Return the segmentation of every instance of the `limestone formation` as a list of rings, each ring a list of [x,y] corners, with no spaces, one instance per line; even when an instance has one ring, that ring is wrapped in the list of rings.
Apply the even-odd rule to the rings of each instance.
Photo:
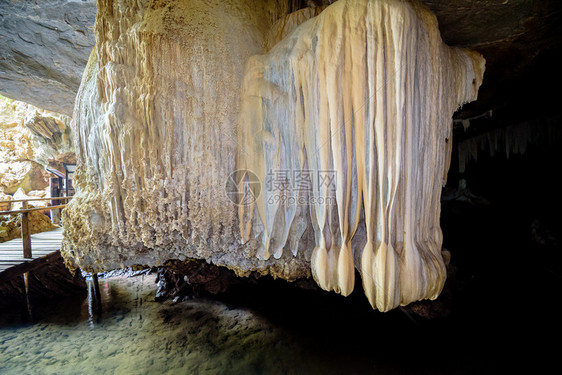
[[[421,5],[395,0],[341,0],[323,9],[301,10],[291,15],[276,1],[252,2],[229,0],[218,5],[200,0],[147,2],[99,0],[96,27],[97,44],[92,53],[78,94],[74,115],[78,165],[75,181],[79,191],[64,213],[65,235],[63,254],[70,266],[96,271],[138,264],[157,265],[171,259],[202,259],[244,275],[255,272],[291,280],[312,275],[322,288],[348,295],[353,290],[355,269],[360,270],[365,291],[373,307],[385,311],[416,300],[437,297],[447,275],[441,252],[441,231],[439,225],[440,195],[451,152],[451,115],[461,104],[475,99],[484,73],[484,59],[477,53],[447,47],[441,40],[435,17]],[[232,202],[225,187],[237,187],[243,199]],[[261,182],[259,196],[244,193],[257,193],[254,176]]]
[[[8,241],[17,238],[21,238],[21,215],[15,214],[7,216],[0,216],[0,242]],[[31,234],[40,233],[46,231],[52,230],[58,227],[52,223],[49,217],[44,212],[38,211],[33,211],[28,214],[29,228]],[[33,198],[38,196],[29,196],[25,194],[21,188],[12,196],[7,196],[15,200]],[[16,210],[21,209],[21,202],[17,202],[12,204],[5,210]],[[34,203],[29,205],[29,208],[38,207],[46,207],[46,202],[32,202]],[[0,193],[0,200],[3,200],[5,197]]]
[[[0,242],[3,242],[18,238],[21,238],[21,215],[17,214],[0,216]],[[29,229],[31,234],[39,233],[52,230],[59,226],[54,225],[50,218],[46,214],[50,211],[46,210],[29,212],[28,217]],[[18,200],[34,198],[42,198],[46,196],[46,190],[41,190],[31,191],[27,195],[21,187],[12,195],[7,195],[0,192],[0,201],[5,200]],[[0,211],[18,210],[22,208],[22,202],[10,203],[4,204],[0,204]],[[48,201],[35,201],[29,204],[28,208],[48,207]]]
[[[11,210],[12,204],[11,202],[6,202],[12,200],[12,196],[10,195],[8,195],[0,191],[0,201],[5,201],[2,203],[0,203],[0,211],[7,211]]]
[[[242,276],[254,271],[273,274],[287,279],[310,275],[309,264],[303,253],[296,258],[288,257],[285,262],[263,261],[254,256],[258,243],[240,244],[237,234],[238,223],[235,206],[225,193],[225,184],[230,173],[235,170],[237,119],[244,66],[250,56],[261,53],[267,31],[283,11],[276,1],[252,2],[238,0],[208,5],[206,1],[197,0],[188,2],[166,1],[156,3],[124,1],[99,1],[96,27],[97,43],[85,72],[77,100],[74,131],[79,168],[74,179],[79,192],[65,211],[66,257],[77,266],[91,271],[137,264],[158,264],[170,259],[198,258],[233,268]]]
[[[259,216],[263,230],[260,256],[265,259],[281,257],[292,227],[309,208],[315,235],[315,245],[311,261],[314,278],[322,288],[348,295],[353,291],[355,268],[361,271],[364,289],[371,304],[382,311],[420,299],[437,297],[443,285],[446,273],[441,253],[442,236],[439,224],[440,196],[449,165],[452,126],[451,117],[460,104],[475,100],[483,76],[484,62],[481,55],[447,47],[442,43],[434,17],[413,5],[389,1],[339,1],[278,43],[268,54],[251,58],[245,76],[240,131],[240,166],[257,174],[261,182],[276,177],[267,174],[281,170],[288,178],[288,187],[284,189],[266,189],[254,205],[244,206],[240,216],[243,240],[252,237],[245,219]],[[294,179],[305,170],[313,181],[303,200]],[[322,173],[329,171],[334,178],[333,185],[321,184]],[[360,228],[361,241],[351,242]]]
[[[27,193],[31,191],[45,189],[48,185],[46,168],[51,162],[61,158],[66,155],[74,155],[74,148],[69,116],[59,114],[43,110],[28,104],[0,97],[0,190],[7,194],[14,194],[20,187]],[[70,157],[64,157],[66,161]]]
[[[31,137],[32,147],[34,154],[34,160],[44,165],[48,165],[51,158],[55,159],[63,154],[69,153],[73,153],[74,149],[73,144],[73,140],[69,123],[69,118],[65,116],[58,116],[52,113],[43,114],[36,110],[32,110],[26,114],[23,125],[30,130],[33,136]]]
[[[42,166],[35,162],[27,160],[27,161],[5,163],[0,161],[0,189],[4,191],[7,194],[14,194],[19,188],[27,191],[44,189],[48,186],[48,182]]]
[[[12,200],[22,200],[38,198],[43,198],[47,196],[47,191],[43,190],[33,190],[26,194],[23,188],[19,188],[11,197]],[[39,208],[48,207],[49,203],[48,201],[35,201],[29,204]],[[23,202],[12,202],[11,205],[11,210],[18,210],[23,208]]]

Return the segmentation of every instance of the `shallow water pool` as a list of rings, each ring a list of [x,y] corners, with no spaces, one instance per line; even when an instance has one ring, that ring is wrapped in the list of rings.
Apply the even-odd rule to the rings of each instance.
[[[181,302],[154,302],[156,287],[154,274],[128,278],[123,276],[100,279],[102,299],[101,314],[97,313],[90,293],[86,296],[33,307],[34,322],[22,322],[18,312],[0,312],[0,374],[136,374],[437,374],[498,373],[503,366],[496,347],[505,337],[504,331],[493,332],[494,320],[487,323],[453,320],[424,321],[400,309],[384,314],[372,310],[361,295],[346,298],[332,294],[290,287],[284,282],[260,283],[236,287],[219,298],[196,298]]]
[[[287,333],[275,327],[265,319],[252,311],[242,308],[229,308],[225,303],[206,299],[190,300],[179,303],[168,302],[154,302],[155,284],[154,276],[144,275],[133,278],[119,277],[99,280],[102,298],[102,311],[100,317],[90,298],[67,300],[57,306],[51,306],[47,309],[34,305],[34,313],[41,316],[35,323],[19,323],[13,315],[4,314],[4,322],[0,332],[0,374],[198,374],[297,373],[291,369],[296,361],[301,364],[299,371],[323,373],[326,369],[319,363],[307,362],[304,353]]]

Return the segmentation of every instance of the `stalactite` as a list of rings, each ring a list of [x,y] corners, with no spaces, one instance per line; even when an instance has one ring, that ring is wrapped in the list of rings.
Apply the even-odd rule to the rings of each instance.
[[[287,1],[166,1],[99,0],[96,24],[97,39],[77,97],[74,120],[78,166],[76,174],[77,196],[65,210],[65,240],[62,252],[70,266],[92,271],[138,264],[157,265],[171,259],[200,259],[233,269],[240,277],[255,272],[291,280],[312,275],[322,288],[349,295],[354,287],[355,268],[360,271],[365,291],[373,307],[384,311],[415,300],[437,297],[445,279],[439,220],[441,186],[450,160],[451,115],[460,104],[475,99],[482,80],[485,60],[477,53],[447,47],[440,39],[436,18],[420,4],[397,0],[340,0],[324,8],[312,7],[287,15]],[[262,182],[260,196],[234,205],[224,188],[234,170],[234,187],[241,183],[246,192],[252,192],[250,176]]]
[[[420,7],[398,1],[377,1],[343,0],[331,5],[318,16],[302,24],[266,54],[251,58],[247,65],[243,89],[243,101],[239,127],[242,150],[239,154],[239,167],[252,171],[264,182],[279,170],[291,177],[305,170],[318,174],[324,171],[332,171],[335,177],[335,186],[311,186],[305,204],[309,209],[316,240],[311,260],[312,274],[322,288],[348,295],[354,288],[354,268],[360,269],[365,291],[372,306],[384,311],[422,298],[436,298],[445,280],[445,267],[440,253],[442,240],[439,224],[439,197],[450,154],[451,116],[460,104],[475,99],[482,79],[484,61],[480,55],[462,50],[449,48],[442,43],[434,17]],[[264,229],[254,234],[262,240],[260,258],[280,258],[299,204],[298,192],[287,179],[284,189],[266,189],[254,205],[246,206],[240,212],[240,221],[259,216]],[[351,241],[360,224],[366,227],[366,244],[361,248],[352,248]],[[355,263],[353,252],[360,252],[360,264]],[[247,228],[241,237],[250,239]]]
[[[486,153],[493,157],[499,152],[503,152],[507,160],[513,155],[524,155],[529,145],[547,144],[555,139],[560,137],[559,122],[559,118],[545,118],[536,120],[523,122],[491,130],[458,143],[459,173],[465,172],[466,166],[471,161],[477,162],[479,153]]]

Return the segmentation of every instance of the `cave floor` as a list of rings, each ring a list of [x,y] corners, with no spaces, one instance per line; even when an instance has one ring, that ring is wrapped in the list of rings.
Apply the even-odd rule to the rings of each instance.
[[[99,279],[102,298],[102,314],[97,316],[90,296],[68,299],[56,304],[41,304],[34,307],[33,323],[20,321],[19,312],[0,311],[0,374],[351,374],[443,374],[504,373],[509,369],[529,365],[538,368],[545,363],[530,359],[525,343],[537,347],[541,344],[525,334],[527,329],[513,324],[515,318],[513,311],[504,310],[505,316],[499,316],[489,308],[479,315],[452,316],[446,319],[425,320],[399,309],[384,314],[371,310],[361,296],[346,298],[331,294],[291,287],[286,282],[272,281],[238,286],[218,298],[195,298],[180,302],[154,302],[156,287],[154,273],[129,278],[122,276]]]

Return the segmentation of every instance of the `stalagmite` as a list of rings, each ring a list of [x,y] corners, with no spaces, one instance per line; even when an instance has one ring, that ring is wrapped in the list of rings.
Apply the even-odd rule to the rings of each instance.
[[[484,59],[474,52],[446,47],[441,40],[435,17],[419,4],[396,0],[340,0],[327,7],[302,10],[286,15],[281,1],[250,2],[231,0],[218,3],[195,0],[185,2],[165,1],[99,0],[96,27],[97,42],[85,72],[76,103],[74,120],[78,166],[76,174],[77,195],[65,212],[65,241],[63,253],[69,265],[92,271],[136,264],[161,264],[167,260],[196,258],[233,269],[239,276],[256,272],[290,280],[311,275],[323,289],[349,295],[355,286],[355,268],[360,271],[365,293],[373,306],[383,311],[420,299],[437,297],[445,281],[445,266],[441,255],[440,194],[450,155],[451,117],[460,104],[476,99],[484,68]],[[224,186],[240,188],[236,196],[251,194],[253,199],[231,202]],[[262,184],[258,196],[254,187],[257,179]]]

